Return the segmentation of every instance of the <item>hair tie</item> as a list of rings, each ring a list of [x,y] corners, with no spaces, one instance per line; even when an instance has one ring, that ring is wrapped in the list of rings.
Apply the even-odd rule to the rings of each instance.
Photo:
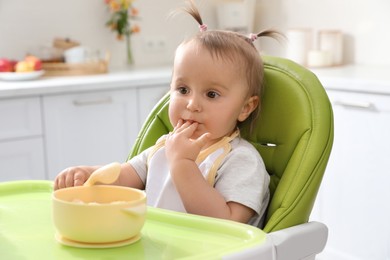
[[[200,25],[199,26],[200,32],[203,32],[207,30],[207,25],[206,24],[202,24]]]
[[[256,34],[251,33],[249,36],[249,38],[250,38],[253,43],[258,37]]]

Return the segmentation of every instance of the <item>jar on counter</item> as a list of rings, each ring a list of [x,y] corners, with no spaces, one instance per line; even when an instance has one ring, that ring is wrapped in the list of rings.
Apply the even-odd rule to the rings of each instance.
[[[342,31],[338,30],[320,30],[318,33],[318,41],[319,49],[322,51],[329,52],[331,56],[331,65],[333,66],[342,65],[343,63],[343,35]]]
[[[287,31],[287,37],[288,43],[287,48],[286,57],[302,65],[307,65],[307,58],[308,52],[312,47],[312,37],[313,33],[312,29],[306,28],[292,28]]]

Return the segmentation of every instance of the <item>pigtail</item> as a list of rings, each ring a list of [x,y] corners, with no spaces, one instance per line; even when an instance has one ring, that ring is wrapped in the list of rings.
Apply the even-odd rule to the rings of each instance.
[[[199,12],[199,11],[194,2],[194,0],[187,0],[185,1],[186,5],[183,7],[177,8],[177,9],[172,11],[168,16],[168,18],[171,18],[180,13],[184,13],[183,12],[192,16],[196,21],[199,25],[199,27],[201,30],[202,32],[202,26],[207,28],[207,26],[203,24],[203,21]]]
[[[180,8],[170,13],[169,17],[172,17],[176,15],[181,12],[187,13],[193,17],[199,25],[199,28],[201,32],[203,32],[207,30],[207,25],[203,23],[203,21],[198,9],[195,4],[194,1],[195,0],[187,0],[186,2],[186,6]]]
[[[248,40],[253,43],[256,40],[261,37],[270,37],[275,39],[279,41],[283,38],[284,38],[284,35],[281,33],[277,31],[273,30],[265,30],[253,35],[252,33],[249,35]]]
[[[187,6],[182,8],[182,12],[183,11],[189,14],[198,22],[199,26],[201,26],[203,25],[203,21],[200,15],[199,11],[194,2],[194,0],[186,0]]]

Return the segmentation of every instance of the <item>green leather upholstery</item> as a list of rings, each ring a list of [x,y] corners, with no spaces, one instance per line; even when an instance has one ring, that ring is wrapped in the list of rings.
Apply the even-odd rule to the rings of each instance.
[[[328,160],[333,142],[333,115],[331,105],[324,89],[315,75],[303,67],[291,61],[282,58],[263,56],[265,73],[265,87],[260,115],[251,134],[249,134],[248,126],[243,126],[242,135],[256,147],[264,160],[268,172],[271,176],[270,190],[271,194],[271,199],[268,209],[264,230],[266,232],[271,232],[307,222],[309,218]],[[155,107],[149,116],[141,130],[129,157],[130,158],[152,145],[159,137],[172,129],[168,119],[167,110],[170,96],[166,95]]]

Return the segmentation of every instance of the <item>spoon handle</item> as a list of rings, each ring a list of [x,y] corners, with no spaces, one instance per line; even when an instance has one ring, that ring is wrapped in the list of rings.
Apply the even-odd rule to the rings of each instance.
[[[88,179],[84,184],[84,186],[91,186],[98,182],[106,184],[110,184],[116,181],[118,178],[120,174],[121,168],[121,164],[117,162],[113,162],[113,163],[108,164],[99,168],[92,173]]]

